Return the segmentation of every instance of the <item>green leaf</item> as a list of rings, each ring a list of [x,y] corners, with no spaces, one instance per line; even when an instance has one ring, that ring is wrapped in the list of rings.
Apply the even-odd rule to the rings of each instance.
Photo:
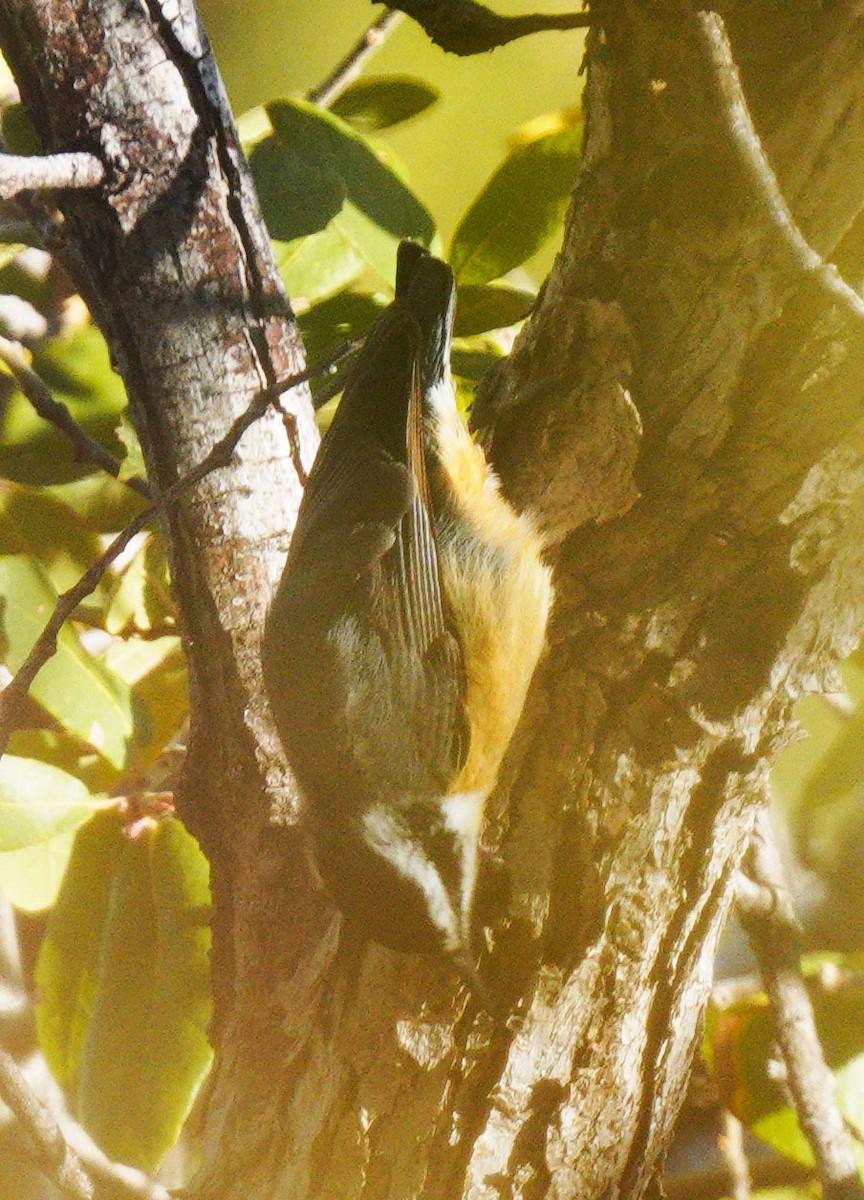
[[[468,380],[478,382],[492,366],[499,362],[503,355],[501,350],[488,343],[482,347],[455,346],[451,358],[451,365],[454,374]]]
[[[124,447],[125,453],[120,465],[118,478],[121,482],[125,482],[132,478],[146,479],[146,467],[144,461],[142,449],[135,429],[129,417],[128,408],[122,412],[120,421],[116,428],[116,434],[118,439]]]
[[[284,241],[291,241],[323,230],[331,220],[339,214],[346,197],[345,187],[338,174],[324,165],[317,170],[310,170],[309,162],[302,152],[272,134],[257,143],[250,152],[249,161],[262,209],[271,237]]]
[[[133,841],[123,837],[118,821],[97,819],[81,831],[40,952],[37,974],[41,1000],[36,1013],[40,1044],[52,1070],[66,1089],[75,1115],[108,1155],[151,1172],[174,1142],[212,1059],[205,1032],[210,1018],[208,866],[195,841],[177,820],[164,821]]]
[[[0,479],[0,555],[25,554],[37,558],[44,567],[53,586],[59,591],[64,591],[73,585],[99,554],[101,549],[98,536],[77,513],[57,499],[40,490]]]
[[[30,695],[65,728],[89,744],[116,768],[123,768],[128,744],[133,732],[132,698],[128,686],[85,651],[67,622],[57,638],[57,651],[39,671],[30,690]],[[42,567],[33,559],[21,555],[0,557],[0,600],[3,606],[0,618],[0,649],[4,663],[13,673],[21,666],[56,605],[57,595]]]
[[[33,367],[46,383],[56,399],[66,405],[74,419],[94,438],[116,455],[123,454],[115,432],[119,416],[127,402],[122,382],[111,368],[109,355],[102,335],[94,325],[85,325],[66,335],[42,342],[34,354]],[[0,420],[0,475],[21,482],[41,485],[64,483],[92,472],[92,464],[80,462],[67,438],[35,413],[27,400],[15,390]]]
[[[322,360],[347,341],[367,333],[384,308],[386,303],[384,296],[347,292],[318,303],[299,318],[300,329],[309,362],[314,363]]]
[[[15,851],[0,852],[0,893],[17,908],[27,912],[41,912],[54,904],[66,870],[76,835],[74,830],[70,830],[47,841]]]
[[[7,852],[46,842],[61,833],[75,829],[91,818],[96,810],[105,806],[105,797],[93,798],[84,783],[56,767],[40,761],[5,754],[0,761],[0,851]]]
[[[189,711],[188,679],[185,658],[178,637],[167,636],[148,640],[133,638],[113,644],[106,653],[106,664],[131,686],[137,710],[143,710],[149,719],[137,721],[135,738],[131,747],[129,769],[138,775],[146,772],[181,729]]]
[[[109,633],[118,634],[130,628],[147,632],[174,624],[174,609],[170,594],[167,562],[161,538],[153,534],[147,534],[116,580],[105,618],[105,628]]]
[[[100,471],[79,479],[45,487],[42,493],[58,500],[66,505],[86,522],[89,527],[98,533],[114,533],[142,510],[146,503],[144,499],[124,484]]]
[[[330,110],[360,132],[370,132],[394,126],[419,114],[435,103],[440,95],[438,90],[418,79],[404,75],[367,76],[352,83],[330,106]]]
[[[387,166],[368,142],[339,118],[301,100],[276,100],[266,107],[277,141],[304,159],[304,174],[339,180],[345,199],[338,213],[328,217],[367,266],[391,284],[395,276],[396,251],[400,240],[408,236],[428,245],[434,234],[434,223],[430,215],[396,173]]]
[[[288,243],[275,241],[274,250],[277,264],[286,290],[296,309],[314,303],[347,287],[363,270],[364,260],[334,223],[320,232]]]
[[[94,751],[84,747],[79,739],[58,727],[53,729],[41,728],[20,728],[13,731],[8,742],[7,753],[24,758],[37,759],[76,777],[84,784],[91,795],[110,792],[117,780],[117,771]]]
[[[19,102],[6,106],[2,113],[2,129],[3,139],[10,154],[29,156],[43,154],[41,143],[31,119],[23,104]]]
[[[478,285],[466,284],[458,288],[454,334],[459,337],[469,337],[495,329],[508,327],[524,319],[529,313],[537,298],[533,293],[501,285]]]
[[[754,996],[719,1015],[713,1022],[712,1053],[722,1099],[755,1135],[781,1153],[808,1167],[813,1165],[812,1151],[795,1115],[788,1107],[771,1060],[775,1057],[773,1020],[763,998]],[[826,1062],[835,1074],[837,1103],[844,1118],[860,1132],[864,1132],[864,994],[859,982],[826,989],[819,987],[818,977],[809,981],[817,1029]],[[851,956],[834,956],[844,971],[854,972],[857,959]],[[864,1153],[858,1165],[864,1169]]]
[[[450,261],[459,284],[484,284],[500,277],[532,256],[561,228],[575,179],[581,150],[582,119],[569,112],[557,114],[550,131],[547,123],[538,137],[532,130],[505,159],[469,208],[456,230],[451,244]]]

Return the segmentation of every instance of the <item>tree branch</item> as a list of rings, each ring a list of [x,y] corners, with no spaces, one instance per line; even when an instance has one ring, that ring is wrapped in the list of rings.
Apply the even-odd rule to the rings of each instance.
[[[739,167],[750,188],[754,202],[770,215],[781,236],[791,260],[798,270],[816,275],[822,287],[858,321],[864,321],[864,299],[843,280],[835,266],[826,262],[809,243],[800,230],[779,187],[776,176],[765,154],[762,142],[754,126],[722,17],[713,12],[697,12],[696,20],[703,48],[712,66],[720,100],[716,110],[725,120],[729,144],[734,149]]]
[[[864,1187],[858,1174],[851,1138],[834,1098],[834,1077],[825,1062],[815,1025],[812,1006],[800,970],[800,930],[785,880],[767,809],[761,810],[737,899],[738,909],[760,967],[765,988],[770,1000],[775,1033],[787,1069],[787,1083],[803,1130],[813,1151],[826,1200],[863,1200]]]
[[[381,47],[389,35],[401,22],[403,14],[393,9],[388,9],[373,22],[328,76],[307,92],[307,100],[323,108],[328,108],[357,77],[368,61]]]
[[[118,478],[122,469],[122,463],[82,428],[63,404],[55,399],[41,377],[28,365],[20,347],[4,338],[0,338],[0,360],[7,366],[23,395],[27,398],[38,415],[64,433],[74,448],[78,461],[90,462],[101,468],[114,478]],[[145,499],[152,499],[151,489],[145,479],[136,476],[123,481]]]
[[[37,1151],[36,1157],[40,1166],[65,1194],[77,1200],[94,1200],[95,1187],[76,1154],[68,1144],[55,1120],[33,1091],[12,1057],[0,1047],[0,1095],[29,1135]]]
[[[72,152],[38,156],[24,156],[0,154],[0,198],[9,200],[22,191],[69,189],[91,189],[100,185],[105,177],[105,166],[96,156],[86,152]]]
[[[444,50],[463,56],[486,52],[527,35],[542,31],[584,28],[592,24],[588,13],[548,14],[532,14],[512,16],[501,16],[473,0],[402,0],[388,6],[402,11],[414,19],[426,32],[432,41]]]

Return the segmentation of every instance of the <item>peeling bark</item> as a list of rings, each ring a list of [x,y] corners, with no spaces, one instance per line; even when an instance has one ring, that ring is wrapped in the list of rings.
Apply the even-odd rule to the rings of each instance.
[[[547,654],[505,769],[486,837],[506,868],[507,887],[488,887],[490,948],[481,967],[508,1020],[477,1012],[444,966],[364,946],[307,884],[292,836],[274,832],[263,797],[280,780],[260,700],[255,641],[298,489],[280,427],[264,423],[241,444],[241,460],[171,518],[169,535],[197,707],[186,812],[211,854],[218,907],[219,1043],[195,1200],[328,1196],[434,1200],[641,1197],[654,1185],[698,1044],[714,952],[774,752],[792,732],[790,704],[805,689],[833,683],[833,663],[856,643],[863,613],[864,327],[857,312],[791,252],[789,234],[745,170],[723,87],[705,47],[706,18],[675,3],[592,5],[585,151],[561,253],[532,320],[478,402],[476,420],[511,497],[536,511],[555,560],[558,597]],[[99,314],[129,387],[153,479],[161,486],[199,458],[254,389],[295,363],[296,348],[213,71],[185,6],[173,24],[158,9],[68,0],[1,0],[0,32],[48,149],[99,153],[114,184],[102,194],[62,197],[78,277]],[[860,275],[854,224],[864,198],[864,15],[860,4],[729,3],[723,6],[756,123],[786,199],[810,244]],[[308,459],[313,439],[305,416],[298,451]]]

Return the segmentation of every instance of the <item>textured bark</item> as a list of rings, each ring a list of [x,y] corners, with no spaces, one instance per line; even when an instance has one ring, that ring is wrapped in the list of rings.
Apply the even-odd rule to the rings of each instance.
[[[586,147],[562,250],[534,317],[483,395],[476,417],[511,497],[537,511],[555,557],[558,597],[547,654],[499,788],[486,838],[506,867],[508,887],[489,888],[490,951],[481,967],[509,1020],[478,1013],[444,966],[364,946],[307,885],[292,840],[270,830],[262,785],[276,780],[256,689],[255,638],[296,486],[288,466],[272,458],[279,430],[260,429],[240,447],[250,456],[172,519],[169,536],[195,686],[196,720],[187,808],[211,855],[218,905],[219,1043],[196,1200],[282,1197],[641,1197],[655,1181],[700,1035],[713,955],[773,752],[789,733],[792,698],[826,681],[861,629],[864,323],[815,270],[804,271],[779,214],[765,204],[741,160],[724,88],[707,56],[703,21],[678,3],[597,5],[589,55]],[[63,201],[81,271],[128,381],[158,483],[197,460],[249,392],[290,359],[284,312],[230,135],[219,127],[211,66],[197,85],[177,27],[125,5],[124,47],[95,53],[114,5],[2,0],[0,31],[50,148],[98,150],[110,161],[117,183],[105,196]],[[858,3],[782,5],[757,0],[725,7],[753,111],[786,197],[811,244],[861,274],[854,221],[864,197],[864,17]],[[130,102],[127,77],[148,79],[136,56],[154,55],[185,100],[175,113],[165,84]],[[237,390],[223,377],[225,361],[246,366]]]

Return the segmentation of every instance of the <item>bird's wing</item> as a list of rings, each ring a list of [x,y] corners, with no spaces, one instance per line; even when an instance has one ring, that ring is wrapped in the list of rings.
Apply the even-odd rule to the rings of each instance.
[[[441,581],[434,507],[431,502],[424,445],[423,411],[418,371],[415,367],[408,404],[405,437],[406,462],[412,484],[412,499],[398,527],[393,548],[382,557],[375,584],[380,614],[386,626],[392,630],[397,618],[399,635],[389,641],[393,681],[400,690],[402,709],[409,718],[408,734],[423,765],[428,784],[438,792],[445,790],[465,761],[470,736],[465,705],[466,688],[464,654],[450,617]]]

